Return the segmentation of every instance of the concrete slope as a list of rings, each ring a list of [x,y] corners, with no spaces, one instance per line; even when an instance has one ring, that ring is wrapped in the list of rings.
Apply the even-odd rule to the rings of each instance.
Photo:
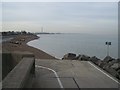
[[[65,88],[118,88],[119,84],[120,85],[115,78],[111,76],[102,70],[95,66],[91,62],[87,61],[68,60],[38,60],[37,58],[36,63],[36,65],[45,67],[47,68],[37,67],[36,68],[36,77],[35,81],[33,85],[34,88],[61,88],[60,83],[58,82],[58,78],[59,79],[64,89]],[[46,69],[49,68],[53,70],[57,73],[58,77],[57,78],[53,71]]]

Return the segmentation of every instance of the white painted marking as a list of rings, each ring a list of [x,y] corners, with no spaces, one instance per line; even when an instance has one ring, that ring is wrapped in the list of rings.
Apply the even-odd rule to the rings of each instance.
[[[109,75],[103,71],[101,70],[93,64],[91,62],[87,62],[91,65],[104,74],[117,83],[120,84],[119,82]]]
[[[55,75],[60,86],[60,88],[63,88],[63,86],[58,76],[58,75],[55,70],[52,69],[47,67],[36,65],[34,66],[37,67],[47,69],[53,72]]]

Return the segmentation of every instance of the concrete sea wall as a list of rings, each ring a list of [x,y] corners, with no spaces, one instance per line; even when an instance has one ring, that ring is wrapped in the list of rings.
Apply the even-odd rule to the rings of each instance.
[[[12,53],[6,52],[8,53],[2,53],[2,65],[3,63],[2,68],[2,77],[3,75],[2,80],[3,78],[2,84],[2,88],[22,88],[30,86],[28,83],[29,82],[30,82],[35,75],[35,59],[33,54],[28,52],[20,52],[16,51]]]

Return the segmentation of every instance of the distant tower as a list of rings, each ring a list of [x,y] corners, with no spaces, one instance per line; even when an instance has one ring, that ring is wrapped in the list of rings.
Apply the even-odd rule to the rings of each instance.
[[[43,34],[43,27],[41,27],[41,31]]]

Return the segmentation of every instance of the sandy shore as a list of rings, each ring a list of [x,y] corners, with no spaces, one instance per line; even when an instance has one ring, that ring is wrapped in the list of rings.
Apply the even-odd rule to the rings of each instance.
[[[40,59],[57,59],[55,57],[50,55],[43,51],[35,48],[27,45],[28,42],[32,40],[38,39],[39,37],[35,35],[19,35],[17,36],[13,39],[9,41],[5,42],[2,43],[2,51],[11,51],[9,52],[18,51],[28,51],[34,54],[35,56],[35,58]]]

